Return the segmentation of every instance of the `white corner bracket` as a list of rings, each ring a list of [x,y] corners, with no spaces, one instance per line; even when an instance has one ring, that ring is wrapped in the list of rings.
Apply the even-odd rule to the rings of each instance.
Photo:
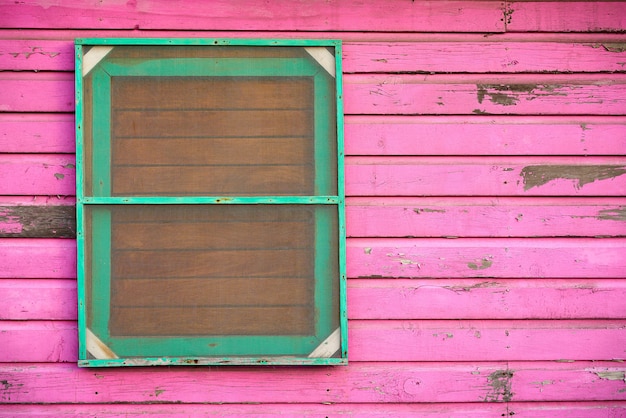
[[[116,354],[97,337],[90,329],[86,329],[86,346],[87,350],[94,358],[99,359],[115,359],[119,358]]]
[[[340,328],[338,328],[330,334],[325,340],[308,355],[309,358],[329,358],[333,356],[336,352],[340,350],[341,340],[341,335]]]
[[[310,55],[333,77],[335,77],[335,58],[333,54],[324,47],[305,47],[306,52]]]
[[[103,58],[113,50],[113,47],[109,46],[94,46],[86,52],[83,57],[83,61],[82,76],[85,77]]]

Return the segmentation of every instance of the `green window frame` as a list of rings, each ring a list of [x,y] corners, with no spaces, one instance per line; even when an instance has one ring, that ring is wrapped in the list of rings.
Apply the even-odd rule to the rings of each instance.
[[[345,251],[345,213],[341,42],[337,40],[184,39],[91,39],[76,39],[77,236],[79,327],[79,367],[167,365],[347,365],[347,329]],[[171,210],[183,214],[187,211],[214,213],[223,210],[231,213],[312,213],[309,232],[311,267],[311,330],[280,333],[217,333],[192,331],[178,335],[117,335],[112,329],[117,307],[113,305],[116,264],[114,256],[117,237],[113,220],[117,213],[128,213],[141,217],[143,211]],[[200,190],[185,191],[167,190],[150,193],[136,192],[130,187],[118,187],[121,169],[112,163],[113,139],[117,121],[112,109],[118,80],[151,80],[157,77],[176,83],[181,80],[226,80],[277,83],[305,80],[312,89],[310,108],[312,163],[309,168],[312,183],[309,190],[280,193],[228,190],[223,193],[205,193]],[[183,56],[150,54],[133,56],[133,51],[166,51],[173,48],[192,52]],[[131,51],[127,56],[115,56],[118,50]],[[226,51],[222,57],[211,52],[218,50]]]

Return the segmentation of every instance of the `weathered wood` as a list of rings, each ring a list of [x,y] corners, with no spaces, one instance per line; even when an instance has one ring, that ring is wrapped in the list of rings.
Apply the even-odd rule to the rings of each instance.
[[[355,363],[348,367],[324,368],[211,368],[123,369],[95,370],[79,369],[73,364],[8,364],[0,367],[3,384],[0,388],[0,401],[6,404],[27,403],[144,403],[157,401],[161,403],[244,403],[253,402],[276,403],[413,403],[533,401],[611,401],[624,400],[623,365],[618,362],[537,362],[441,363],[437,362],[421,363],[388,362],[372,363]],[[50,391],[50,387],[64,389]]]
[[[2,39],[0,42],[0,70],[59,71],[70,71],[74,69],[74,49],[72,44],[69,40],[33,39]]]
[[[0,258],[3,262],[0,271],[0,278],[54,278],[65,279],[76,278],[76,245],[75,240],[54,239],[12,238],[0,239]]]
[[[337,30],[354,31],[362,30],[375,31],[422,31],[504,32],[503,6],[502,2],[468,1],[446,1],[426,0],[412,5],[398,0],[381,3],[364,4],[354,0],[331,3],[320,0],[311,1],[295,7],[287,0],[266,3],[250,0],[234,3],[227,0],[220,0],[212,2],[168,3],[150,1],[143,5],[132,3],[118,2],[95,5],[87,0],[77,1],[71,4],[44,8],[39,2],[33,0],[15,4],[0,5],[0,15],[13,17],[2,23],[5,28],[108,29],[178,29],[187,30],[211,28],[217,30],[294,30],[333,31]]]
[[[65,154],[41,154],[37,155],[27,154],[6,154],[0,156],[0,176],[3,180],[0,184],[0,195],[50,195],[71,196],[75,195],[76,186],[75,173],[75,159],[73,155]]]
[[[622,157],[532,157],[483,158],[479,157],[347,157],[346,162],[346,195],[351,196],[623,196],[626,190],[626,159]]]
[[[596,43],[536,42],[494,42],[488,38],[482,42],[408,42],[396,43],[390,42],[346,43],[344,47],[344,72],[349,73],[398,73],[402,72],[431,73],[468,73],[567,72],[604,72],[608,71],[625,72],[626,53],[622,43],[600,42]]]
[[[626,297],[626,283],[619,279],[458,279],[369,279],[349,279],[348,284],[348,315],[351,319],[620,319],[626,315],[623,301]],[[58,279],[34,280],[30,279],[2,279],[0,283],[0,299],[4,301],[0,309],[0,320],[73,320],[77,319],[76,296],[76,282],[72,280]],[[136,294],[135,300],[137,304],[145,303],[146,296]]]
[[[370,361],[413,361],[470,362],[491,361],[610,360],[623,357],[623,348],[626,343],[626,326],[619,320],[442,320],[351,320],[349,328],[349,345],[350,359],[355,362]],[[73,362],[76,358],[76,326],[73,322],[15,321],[2,321],[0,325],[0,342],[5,349],[0,355],[0,362]],[[141,315],[136,315],[134,320],[117,321],[115,311],[111,323],[111,333],[115,335],[158,335],[168,329],[171,334],[170,321],[174,320],[178,314],[165,315],[150,328],[147,321],[142,329],[135,326]],[[292,317],[284,316],[288,308],[283,308],[283,313],[278,317],[257,312],[253,309],[239,309],[239,315],[258,319],[256,327],[264,332],[282,317],[281,330],[286,333],[307,328],[305,323],[301,323],[303,316],[296,308]],[[189,330],[207,329],[212,333],[211,324],[219,325],[209,310],[197,310],[198,314]],[[232,309],[232,330],[237,334],[245,335],[250,332],[251,322],[239,321],[236,311]]]
[[[531,115],[624,115],[626,107],[626,79],[623,74],[600,75],[587,75],[579,74],[566,76],[540,75],[478,76],[440,75],[355,75],[345,77],[345,110],[347,114],[431,114],[454,115],[466,114]]]
[[[552,116],[533,117],[515,116],[377,116],[347,116],[345,127],[346,155],[542,155],[626,155],[626,120],[622,117],[583,116],[576,118]]]
[[[9,237],[18,237],[25,238],[29,237],[38,238],[74,238],[76,235],[76,225],[75,208],[72,206],[0,206],[0,238]]]
[[[508,5],[506,31],[525,32],[539,31],[544,32],[623,32],[626,27],[626,3],[619,1],[595,1],[591,2],[579,1],[510,1]]]
[[[346,210],[347,224],[347,233],[349,237],[541,237],[568,236],[591,237],[606,236],[626,236],[626,199],[618,198],[597,199],[591,198],[503,198],[462,197],[446,198],[414,198],[349,198]]]
[[[626,239],[620,238],[602,239],[582,238],[526,239],[502,238],[496,240],[487,238],[479,239],[387,239],[355,238],[347,241],[347,270],[350,277],[356,278],[364,277],[463,278],[481,277],[495,278],[623,278],[626,261],[623,256],[626,246]]]
[[[5,279],[0,280],[0,298],[3,302],[0,308],[0,320],[77,320],[77,293],[75,280],[55,279],[36,280],[32,279]]]
[[[621,279],[541,279],[537,278],[519,279],[369,279],[352,279],[348,281],[348,314],[350,319],[574,319],[620,319],[626,317],[626,307],[623,302],[626,297],[626,282]]]
[[[75,153],[74,115],[69,114],[6,114],[0,113],[0,152],[5,153]]]

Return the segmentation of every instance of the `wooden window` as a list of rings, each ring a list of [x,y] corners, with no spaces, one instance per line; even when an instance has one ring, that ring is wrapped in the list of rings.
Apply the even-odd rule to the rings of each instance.
[[[347,358],[345,291],[345,248],[340,43],[336,41],[77,39],[77,190],[80,366],[224,364],[346,364]]]

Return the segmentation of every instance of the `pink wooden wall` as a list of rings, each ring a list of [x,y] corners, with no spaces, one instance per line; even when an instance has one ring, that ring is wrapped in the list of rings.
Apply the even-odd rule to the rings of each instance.
[[[626,166],[626,34],[626,2],[355,0],[267,1],[48,0],[0,1],[0,354],[0,416],[190,416],[220,415],[241,416],[313,416],[626,417]],[[339,38],[344,40],[347,188],[349,348],[349,367],[77,369],[76,272],[74,229],[73,38],[78,37],[216,37]]]

